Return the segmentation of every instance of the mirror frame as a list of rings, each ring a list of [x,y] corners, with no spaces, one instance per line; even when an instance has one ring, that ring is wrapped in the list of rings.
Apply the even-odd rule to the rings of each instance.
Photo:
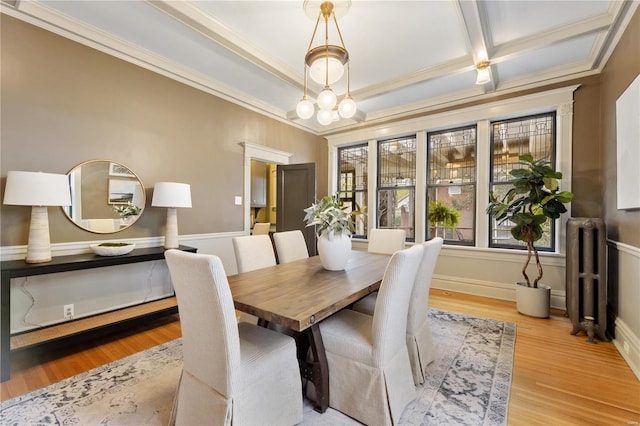
[[[123,163],[117,161],[105,159],[95,159],[82,162],[73,167],[67,174],[71,192],[72,205],[61,207],[65,215],[73,224],[86,231],[98,234],[110,234],[120,232],[135,224],[145,210],[146,202],[146,191],[143,183],[139,176]],[[113,206],[125,204],[116,199],[110,200],[110,185],[118,183],[122,184],[128,181],[139,183],[141,190],[140,211],[131,221],[124,221],[127,219],[109,218],[104,218],[114,220],[112,226],[114,230],[103,229],[92,229],[72,217],[71,211],[73,207],[74,201],[78,196],[72,177],[73,173],[81,169],[82,167],[94,163],[106,163],[107,169],[105,196],[107,204]],[[117,214],[114,210],[113,214],[117,216]]]

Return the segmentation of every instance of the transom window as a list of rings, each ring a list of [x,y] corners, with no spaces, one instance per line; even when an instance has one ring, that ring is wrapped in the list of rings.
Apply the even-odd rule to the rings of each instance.
[[[376,227],[383,229],[403,229],[406,233],[406,241],[415,241],[415,196],[416,174],[416,140],[415,136],[388,140],[378,142],[378,167],[377,216]]]
[[[476,179],[476,159],[477,131],[475,126],[428,133],[427,210],[426,222],[428,239],[438,236],[443,238],[446,244],[475,245]]]
[[[344,206],[350,211],[367,207],[367,193],[368,177],[367,173],[369,148],[367,144],[351,146],[338,149],[338,163],[339,161],[338,174],[339,196]],[[367,218],[356,220],[355,227],[354,238],[366,238],[367,234]]]
[[[512,178],[509,171],[524,167],[519,164],[519,155],[530,153],[535,160],[545,159],[551,163],[551,167],[555,167],[555,112],[538,115],[491,123],[491,154],[490,189],[498,198],[502,198],[512,186],[509,182]],[[511,236],[510,229],[513,224],[507,221],[499,224],[492,218],[489,223],[489,247],[518,248],[526,247],[524,242],[518,241]],[[543,227],[545,231],[542,239],[536,242],[536,246],[539,250],[554,251],[555,229],[554,221],[548,221]]]

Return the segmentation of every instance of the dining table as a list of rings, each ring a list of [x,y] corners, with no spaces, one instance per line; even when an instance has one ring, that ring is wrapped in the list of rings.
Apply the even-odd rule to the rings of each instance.
[[[312,257],[229,276],[228,279],[236,310],[256,316],[262,325],[275,324],[286,327],[296,340],[297,352],[302,378],[312,382],[315,389],[314,410],[324,413],[329,405],[329,369],[320,331],[319,324],[325,319],[378,289],[391,256],[352,250],[344,270],[336,271],[327,270],[322,266],[319,256]],[[309,349],[312,356],[308,357]]]

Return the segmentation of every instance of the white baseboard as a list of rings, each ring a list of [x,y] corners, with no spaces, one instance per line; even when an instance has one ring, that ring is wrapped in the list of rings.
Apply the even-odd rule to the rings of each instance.
[[[636,376],[640,381],[640,338],[634,334],[630,328],[626,324],[626,323],[619,318],[617,318],[615,324],[615,329],[616,339],[612,340],[616,347]]]
[[[432,281],[431,287],[439,289],[486,297],[503,300],[515,301],[515,285],[478,280],[466,279],[455,277],[450,277],[439,275],[434,275]],[[566,307],[566,292],[552,289],[551,294],[551,307],[564,310]]]

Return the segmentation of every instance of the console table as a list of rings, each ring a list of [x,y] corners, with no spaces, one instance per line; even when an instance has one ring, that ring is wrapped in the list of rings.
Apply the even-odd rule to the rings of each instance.
[[[7,381],[10,377],[10,353],[12,349],[22,348],[93,330],[116,323],[132,320],[151,315],[177,313],[177,305],[175,297],[170,297],[88,317],[25,332],[12,338],[10,328],[10,282],[12,278],[40,275],[105,267],[158,260],[164,259],[165,248],[161,247],[139,248],[125,255],[117,256],[99,256],[92,253],[54,257],[51,262],[32,264],[27,263],[23,260],[0,261],[1,282],[0,295],[0,381]],[[184,251],[197,252],[196,248],[181,245],[179,249]]]

